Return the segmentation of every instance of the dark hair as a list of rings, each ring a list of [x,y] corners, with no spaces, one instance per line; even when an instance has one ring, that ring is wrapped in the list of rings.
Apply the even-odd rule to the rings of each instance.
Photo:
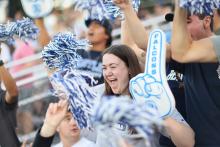
[[[26,15],[24,11],[20,0],[9,0],[8,3],[7,16],[12,19],[16,19],[15,18],[16,13],[20,12],[23,16],[27,16]]]
[[[112,42],[112,38],[111,33],[108,32],[106,28],[105,27],[105,32],[108,36],[109,37],[106,42],[106,47],[109,47],[110,46]]]
[[[213,27],[214,23],[213,16],[212,15],[198,14],[196,15],[198,16],[200,20],[202,20],[206,17],[209,16],[211,20],[210,24],[210,28],[213,33],[214,27],[213,29],[214,25]]]
[[[214,23],[213,25],[214,22],[213,17],[212,15],[200,14],[194,14],[201,20],[203,20],[206,16],[210,16],[211,19],[210,28],[212,32],[214,28],[213,27]],[[174,17],[174,14],[172,13],[168,13],[165,15],[165,19],[168,23],[169,22],[173,21]],[[191,12],[187,11],[187,16],[188,14],[187,19],[190,15],[191,17]],[[218,9],[219,14],[218,12],[219,16],[220,14],[220,10]]]
[[[112,54],[116,56],[122,60],[128,68],[129,70],[129,79],[133,78],[134,77],[138,74],[141,73],[141,69],[139,64],[138,59],[134,51],[129,47],[125,45],[113,45],[105,50],[102,54],[102,59],[105,54]],[[104,79],[105,85],[105,94],[108,95],[112,95],[115,93],[113,93],[111,88],[105,80]]]
[[[214,30],[213,26],[214,28],[213,24],[214,25],[213,15],[201,14],[194,14],[201,20],[202,20],[206,17],[209,16],[211,20],[210,24],[210,28],[213,33],[213,28]],[[190,12],[188,12],[188,16],[190,16]]]

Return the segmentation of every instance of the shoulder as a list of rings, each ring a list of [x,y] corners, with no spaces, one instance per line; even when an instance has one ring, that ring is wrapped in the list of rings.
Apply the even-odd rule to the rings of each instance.
[[[105,90],[105,84],[101,84],[97,85],[91,88],[95,91],[96,91],[97,94],[101,96],[102,95],[104,94]]]
[[[57,144],[52,146],[53,147],[63,147],[63,144],[61,142]]]
[[[83,137],[72,147],[89,147],[87,146],[91,147],[94,147],[95,145],[95,143]]]
[[[213,36],[211,37],[210,38],[212,42],[213,46],[213,47],[215,51],[215,54],[216,52],[218,59],[220,56],[220,36]]]

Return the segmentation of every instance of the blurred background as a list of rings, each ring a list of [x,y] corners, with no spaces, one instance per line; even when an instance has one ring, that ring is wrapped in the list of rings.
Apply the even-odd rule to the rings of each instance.
[[[19,102],[19,107],[17,116],[18,126],[17,132],[21,140],[28,140],[31,142],[34,137],[37,128],[42,124],[48,104],[52,101],[56,101],[56,97],[52,96],[51,91],[51,87],[41,59],[41,52],[42,48],[37,41],[28,41],[28,45],[17,38],[13,45],[6,44],[2,44],[2,48],[1,57],[12,74],[16,81],[20,91]],[[57,33],[60,32],[70,31],[76,33],[82,39],[87,28],[84,23],[85,14],[74,9],[73,0],[55,0],[55,8],[49,15],[44,18],[45,25],[51,37]],[[160,27],[162,29],[166,32],[168,43],[170,40],[170,24],[164,21],[164,14],[171,12],[173,8],[171,0],[142,0],[138,15],[146,26],[146,29],[152,30],[151,29]],[[0,0],[0,24],[26,17],[26,15],[23,10],[20,0]],[[120,42],[120,20],[113,22],[114,30],[112,34],[114,39],[113,44],[116,44]]]

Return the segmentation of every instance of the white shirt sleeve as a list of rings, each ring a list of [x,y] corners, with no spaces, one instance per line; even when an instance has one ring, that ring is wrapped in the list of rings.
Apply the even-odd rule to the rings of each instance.
[[[1,59],[4,60],[2,61],[6,63],[7,62],[11,61],[12,57],[10,53],[10,50],[8,46],[2,43],[1,46]]]

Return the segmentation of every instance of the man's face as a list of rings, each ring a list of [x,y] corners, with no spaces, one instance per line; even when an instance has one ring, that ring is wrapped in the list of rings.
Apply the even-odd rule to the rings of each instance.
[[[88,30],[86,36],[87,39],[94,45],[94,44],[98,44],[102,42],[106,42],[107,41],[109,37],[108,36],[105,32],[105,28],[97,22],[94,21],[89,25]]]
[[[77,124],[72,115],[70,112],[68,112],[65,118],[60,124],[58,128],[58,132],[61,133],[59,134],[66,138],[71,140],[71,139],[75,138],[79,138],[80,134],[80,130],[77,125]]]
[[[210,26],[211,25],[206,23],[209,23],[204,21],[206,20],[204,20],[206,17],[202,20],[201,19],[200,20],[198,16],[194,15],[191,16],[188,16],[187,21],[187,29],[191,35],[192,39],[194,40],[198,40],[208,37],[208,35],[210,32],[209,33],[210,30],[206,28]]]

